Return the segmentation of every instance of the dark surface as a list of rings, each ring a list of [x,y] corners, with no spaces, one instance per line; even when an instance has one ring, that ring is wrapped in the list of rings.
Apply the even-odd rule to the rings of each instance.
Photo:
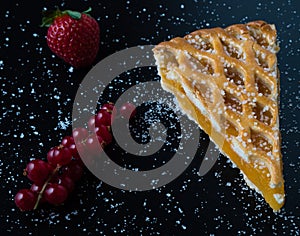
[[[167,4],[160,1],[26,1],[12,1],[1,1],[0,14],[0,44],[1,112],[1,155],[0,164],[1,190],[0,235],[100,235],[179,235],[191,233],[201,235],[299,235],[300,162],[299,147],[299,27],[300,2],[296,0],[286,1],[188,1],[182,2],[169,0]],[[142,192],[126,192],[106,185],[90,174],[86,173],[65,205],[58,207],[45,207],[33,212],[22,213],[16,208],[12,199],[19,189],[30,186],[28,181],[22,174],[22,170],[31,158],[45,158],[48,150],[59,143],[62,137],[70,133],[70,125],[65,129],[60,122],[70,121],[73,101],[79,85],[89,69],[73,70],[62,61],[51,53],[45,42],[46,28],[40,28],[42,8],[52,9],[56,7],[85,11],[90,5],[93,9],[92,14],[100,24],[101,38],[101,46],[96,62],[115,52],[131,46],[158,43],[176,36],[182,36],[198,28],[222,26],[259,19],[276,24],[281,48],[278,57],[279,66],[281,73],[281,118],[282,146],[286,192],[286,204],[280,213],[274,214],[261,197],[247,187],[237,169],[232,167],[225,157],[221,156],[211,171],[201,179],[196,173],[203,157],[203,152],[208,142],[206,135],[202,134],[199,151],[189,168],[178,178],[166,186],[157,190]],[[157,79],[155,68],[148,75],[150,80]]]

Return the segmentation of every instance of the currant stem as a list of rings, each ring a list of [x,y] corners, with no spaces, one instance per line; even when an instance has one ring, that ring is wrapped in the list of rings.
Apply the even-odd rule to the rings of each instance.
[[[54,175],[58,172],[61,167],[62,166],[57,165],[57,167],[53,170],[51,174],[45,182],[41,190],[38,195],[38,197],[33,210],[36,210],[38,206],[40,201],[42,198],[44,192],[46,188],[46,187],[51,180]],[[85,142],[88,137],[92,135],[90,133],[87,138],[83,140],[80,141],[82,142],[80,143],[85,144]],[[61,145],[58,147],[62,148],[65,146]]]
[[[34,206],[33,210],[36,210],[39,204],[41,199],[42,199],[43,194],[46,188],[46,187],[51,180],[53,176],[57,173],[62,166],[58,165],[57,166],[54,170],[53,170],[51,174],[45,182],[40,192],[39,192],[37,200]],[[89,134],[86,138],[81,140],[80,143],[84,145],[85,145],[86,140],[94,134]],[[99,145],[103,146],[107,143],[104,142]],[[59,147],[62,148],[65,146],[61,144],[60,143]],[[111,129],[109,125],[108,128],[109,129]],[[24,175],[25,173],[25,169],[23,173]]]
[[[52,178],[58,171],[58,170],[62,167],[58,165],[52,172],[51,174],[45,182],[40,192],[39,192],[37,200],[33,209],[34,210],[36,210],[38,206],[40,201],[42,198],[42,196],[46,188],[46,187]]]

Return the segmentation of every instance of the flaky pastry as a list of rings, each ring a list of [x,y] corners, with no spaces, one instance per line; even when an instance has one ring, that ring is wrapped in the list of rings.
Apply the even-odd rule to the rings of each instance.
[[[279,75],[276,54],[279,50],[276,40],[276,27],[263,21],[255,21],[245,24],[237,24],[224,28],[200,29],[181,38],[177,37],[169,41],[158,44],[153,50],[161,80],[162,87],[175,95],[183,112],[196,122],[210,137],[218,147],[242,172],[247,184],[262,195],[274,211],[278,210],[284,205],[284,187],[279,124]]]

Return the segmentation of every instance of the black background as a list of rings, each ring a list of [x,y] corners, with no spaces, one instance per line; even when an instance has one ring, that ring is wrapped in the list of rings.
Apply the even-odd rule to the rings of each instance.
[[[281,1],[170,1],[13,1],[1,1],[0,14],[0,50],[1,106],[1,149],[0,172],[1,181],[0,230],[1,235],[135,235],[251,235],[299,235],[299,206],[300,190],[299,175],[300,169],[299,140],[299,49],[299,20],[300,4],[298,0]],[[44,8],[51,10],[56,6],[65,9],[84,11],[89,7],[93,8],[92,14],[100,24],[101,44],[96,62],[115,52],[131,46],[158,43],[176,36],[182,36],[199,28],[220,26],[260,19],[276,24],[281,48],[278,57],[279,66],[281,73],[281,108],[280,119],[283,144],[282,146],[286,192],[286,204],[280,213],[273,213],[261,197],[247,187],[237,169],[234,169],[224,156],[220,157],[213,169],[201,179],[196,173],[204,153],[200,150],[190,166],[181,176],[166,186],[157,190],[142,192],[128,192],[116,189],[105,184],[87,172],[78,184],[74,193],[62,207],[45,207],[33,212],[22,213],[14,206],[13,197],[19,189],[30,186],[29,181],[22,175],[22,171],[28,161],[33,158],[45,158],[48,150],[59,143],[62,137],[70,133],[70,126],[65,129],[58,123],[70,121],[73,101],[79,85],[89,69],[73,69],[51,53],[46,44],[46,28],[40,28],[41,13]],[[203,146],[208,142],[206,135],[202,133]]]

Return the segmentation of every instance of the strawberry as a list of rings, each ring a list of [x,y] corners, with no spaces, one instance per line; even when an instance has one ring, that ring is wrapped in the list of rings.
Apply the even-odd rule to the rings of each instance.
[[[82,13],[68,10],[64,11],[57,9],[55,12],[43,18],[42,26],[48,26],[47,39],[47,43],[52,52],[62,59],[76,68],[88,67],[92,64],[98,54],[100,33],[99,26],[96,20],[87,13],[92,9],[89,9]]]

